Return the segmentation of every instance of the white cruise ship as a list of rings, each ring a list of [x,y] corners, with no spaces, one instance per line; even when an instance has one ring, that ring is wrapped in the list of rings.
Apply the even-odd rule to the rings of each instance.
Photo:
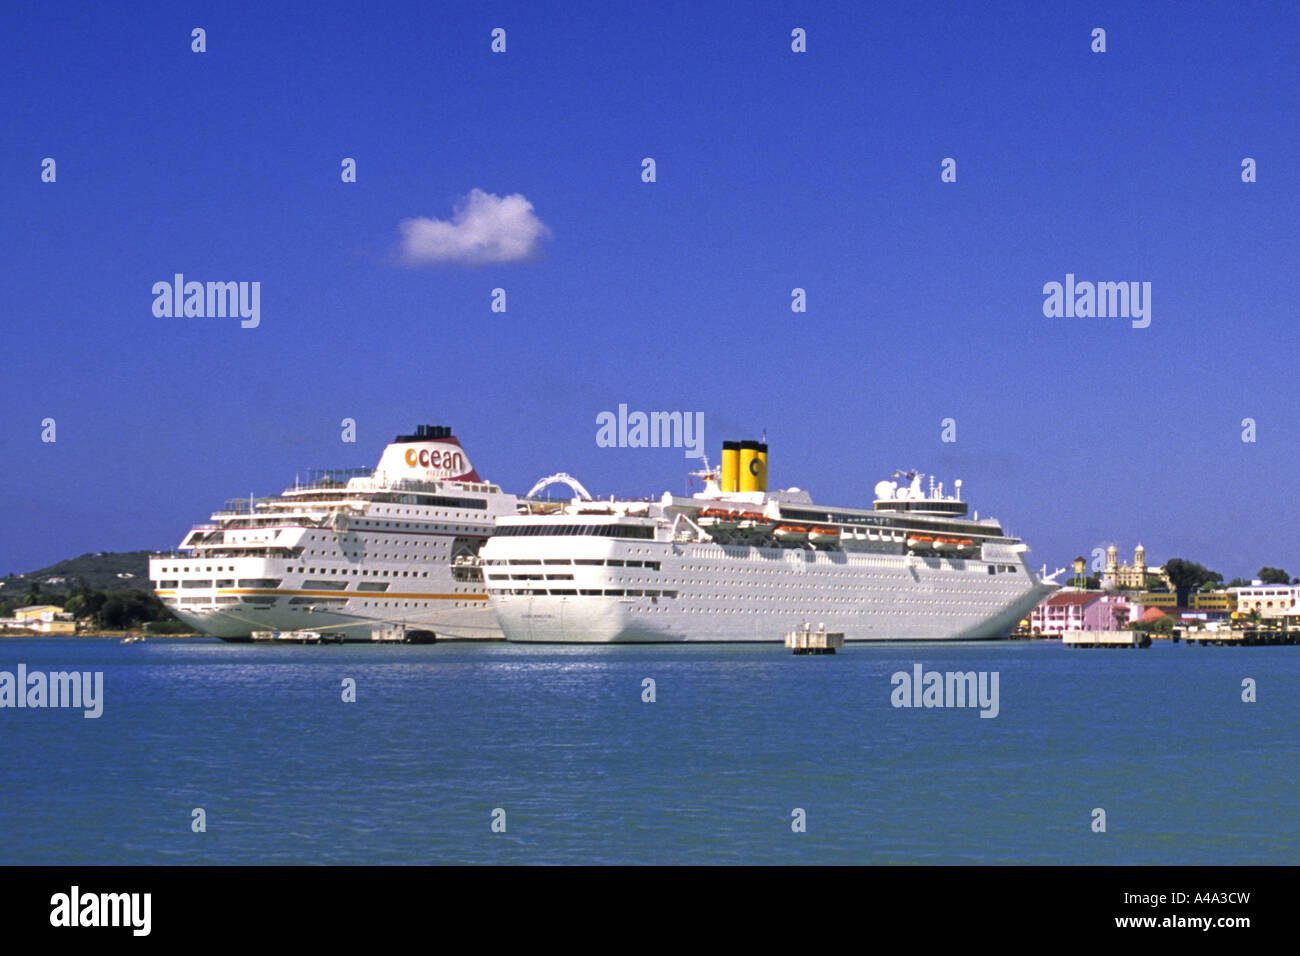
[[[150,574],[155,592],[174,614],[201,631],[232,641],[250,640],[255,632],[311,631],[328,640],[402,639],[421,642],[444,638],[501,638],[501,633],[487,600],[476,556],[499,516],[516,513],[517,498],[480,479],[459,442],[445,426],[419,426],[414,434],[399,436],[386,447],[375,470],[323,472],[273,498],[231,500],[206,523],[194,526],[180,544],[180,552],[151,557]]]
[[[847,641],[986,639],[1006,636],[1057,585],[1033,572],[1026,562],[1027,545],[1005,533],[996,519],[968,517],[958,481],[952,496],[915,474],[877,484],[873,508],[821,506],[802,490],[766,491],[766,444],[726,442],[720,474],[704,471],[705,491],[687,498],[665,493],[660,500],[575,500],[559,513],[502,517],[480,556],[490,599],[508,641],[561,643],[782,641],[784,634],[805,624],[843,633]]]

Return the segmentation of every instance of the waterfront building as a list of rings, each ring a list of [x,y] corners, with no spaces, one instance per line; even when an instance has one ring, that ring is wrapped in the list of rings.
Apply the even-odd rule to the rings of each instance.
[[[1151,623],[1168,617],[1178,619],[1178,613],[1176,608],[1172,608],[1166,609],[1152,606],[1145,609],[1141,615],[1140,620],[1145,623]]]
[[[1229,613],[1237,609],[1236,597],[1227,590],[1208,591],[1196,592],[1190,595],[1190,610]]]
[[[63,615],[63,609],[56,605],[31,605],[15,609],[13,617],[17,621],[29,624],[54,621],[57,615]]]
[[[1283,617],[1299,613],[1296,607],[1300,606],[1300,585],[1280,585],[1266,584],[1256,581],[1249,586],[1229,588],[1228,592],[1236,598],[1235,610],[1241,613],[1256,611],[1264,618]]]
[[[1113,631],[1123,629],[1128,621],[1141,616],[1143,607],[1123,594],[1104,591],[1063,591],[1052,596],[1035,607],[1030,617],[1031,631],[1043,634],[1060,634],[1068,631],[1089,630]]]
[[[58,605],[32,605],[16,609],[11,620],[17,626],[48,634],[67,634],[74,633],[75,627],[72,614],[64,612]]]

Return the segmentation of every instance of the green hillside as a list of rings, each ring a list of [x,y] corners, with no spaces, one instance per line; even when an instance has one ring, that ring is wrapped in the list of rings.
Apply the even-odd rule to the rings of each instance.
[[[11,574],[0,580],[0,598],[27,590],[35,582],[44,591],[69,592],[83,582],[95,590],[112,591],[128,589],[149,590],[148,563],[150,552],[145,551],[107,552],[88,553],[78,557],[64,560],[45,568],[29,572],[22,576]],[[63,583],[47,584],[47,578],[65,578]],[[132,577],[117,577],[124,573]]]

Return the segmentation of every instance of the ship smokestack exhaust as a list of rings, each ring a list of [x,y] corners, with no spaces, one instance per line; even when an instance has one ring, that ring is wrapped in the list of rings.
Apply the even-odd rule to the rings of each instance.
[[[394,440],[399,441],[424,440],[428,441],[449,439],[452,435],[452,429],[448,426],[421,424],[416,426],[414,434],[407,436],[399,436]]]
[[[720,489],[724,492],[735,492],[739,490],[739,473],[740,443],[735,441],[724,441],[722,447],[722,457]]]
[[[748,440],[744,441],[723,441],[722,446],[722,462],[720,474],[720,490],[724,493],[767,492],[768,446],[766,442]]]
[[[759,458],[760,443],[755,441],[741,441],[740,450],[739,492],[754,492],[762,490],[763,478],[763,463]]]

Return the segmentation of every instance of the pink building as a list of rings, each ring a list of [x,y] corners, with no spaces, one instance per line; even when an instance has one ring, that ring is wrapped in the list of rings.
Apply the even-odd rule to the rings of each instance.
[[[1033,631],[1045,634],[1057,634],[1067,631],[1090,630],[1112,631],[1121,629],[1128,621],[1140,618],[1142,613],[1141,606],[1129,601],[1124,594],[1102,591],[1068,591],[1057,593],[1044,601],[1031,612],[1030,623]]]

